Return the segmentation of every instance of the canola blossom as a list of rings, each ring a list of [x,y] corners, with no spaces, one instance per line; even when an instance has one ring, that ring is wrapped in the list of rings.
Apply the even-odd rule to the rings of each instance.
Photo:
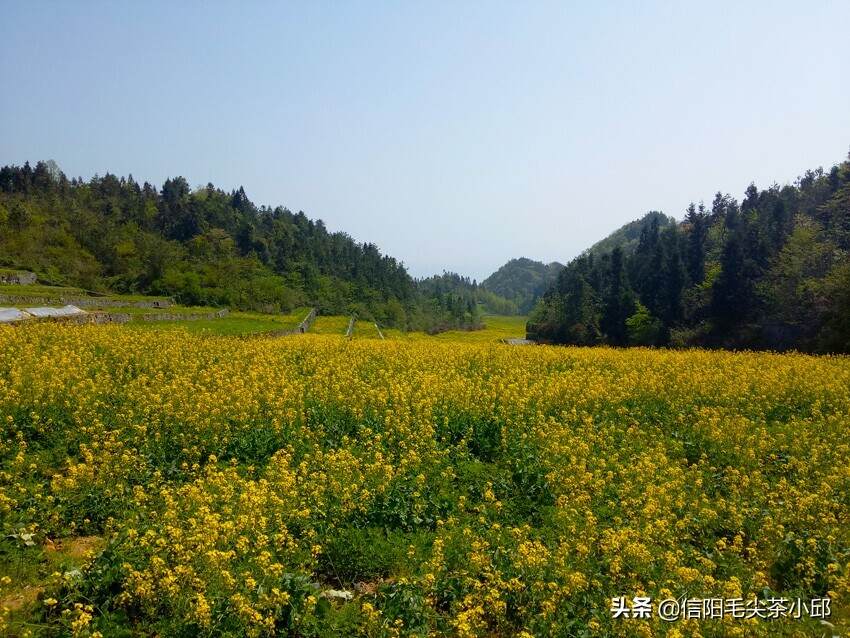
[[[612,618],[612,597],[829,597],[835,634],[850,629],[850,358],[786,354],[593,348],[522,347],[435,339],[347,339],[330,335],[250,338],[91,326],[37,325],[0,329],[0,520],[4,537],[0,608],[18,586],[15,566],[50,544],[80,538],[101,539],[81,568],[49,574],[26,609],[0,609],[0,635],[310,636],[820,636],[828,630],[814,620]]]

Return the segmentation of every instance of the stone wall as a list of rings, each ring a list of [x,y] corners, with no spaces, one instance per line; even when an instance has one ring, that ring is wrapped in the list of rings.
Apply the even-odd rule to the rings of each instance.
[[[129,314],[125,313],[88,312],[80,314],[48,317],[35,317],[30,315],[15,321],[9,322],[10,325],[17,325],[44,322],[51,322],[78,325],[91,324],[125,323],[129,322],[131,318]]]
[[[128,313],[101,311],[92,311],[76,315],[40,318],[36,317],[30,317],[9,323],[18,324],[39,321],[53,321],[74,324],[88,324],[127,323],[134,320],[149,322],[162,321],[186,321],[223,318],[229,315],[229,309],[223,309],[213,312],[177,313],[154,313],[142,315],[132,315]]]
[[[28,271],[6,271],[0,270],[0,284],[27,285],[31,285],[36,283],[37,277],[35,273]]]
[[[155,308],[167,309],[172,305],[170,299],[130,302],[113,299],[93,297],[61,296],[53,297],[21,295],[0,293],[0,304],[6,304],[15,306],[40,305],[73,305],[84,308],[99,307],[103,308],[122,307]]]
[[[125,307],[150,308],[159,308],[164,309],[168,308],[172,305],[172,301],[168,299],[142,300],[133,302],[129,302],[118,299],[108,299],[93,297],[64,297],[68,302],[81,307]]]

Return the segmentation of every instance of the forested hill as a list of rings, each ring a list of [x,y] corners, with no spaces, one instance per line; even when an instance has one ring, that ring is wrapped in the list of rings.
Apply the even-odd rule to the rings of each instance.
[[[344,233],[329,233],[322,222],[283,208],[256,207],[241,187],[229,193],[212,185],[193,190],[182,176],[167,180],[159,190],[151,184],[109,174],[86,181],[67,178],[52,161],[0,168],[0,265],[33,270],[46,280],[98,290],[171,295],[185,304],[219,305],[274,311],[310,304],[330,313],[359,311],[387,324],[404,325],[417,303],[415,284],[401,263],[380,253],[376,245],[358,243]]]
[[[472,328],[482,326],[482,314],[511,315],[518,314],[517,306],[513,302],[485,289],[474,280],[452,272],[444,272],[440,275],[417,280],[416,284],[422,300],[421,317],[417,322],[430,331],[452,328]]]
[[[481,287],[513,302],[522,314],[529,314],[537,302],[554,282],[565,265],[558,262],[552,262],[548,264],[522,257],[510,260],[482,282]],[[621,227],[587,249],[584,254],[599,256],[619,246],[625,254],[631,254],[636,248],[642,231],[655,222],[661,227],[676,225],[676,219],[652,210],[644,216]]]
[[[537,300],[553,282],[563,265],[557,262],[546,264],[526,258],[511,259],[481,283],[482,288],[514,302],[521,313],[525,314],[529,312]]]
[[[659,217],[643,227],[631,253],[619,245],[608,251],[589,251],[569,263],[546,294],[529,322],[529,336],[543,341],[575,344],[664,345],[850,352],[850,156],[847,161],[825,170],[808,171],[793,184],[760,190],[751,184],[740,203],[729,195],[717,193],[710,207],[690,205],[683,222],[665,226]]]
[[[584,254],[592,254],[596,256],[600,256],[611,251],[616,247],[620,247],[625,255],[631,255],[637,247],[642,233],[654,223],[661,229],[677,224],[676,219],[657,211],[650,211],[640,219],[627,223],[586,250]]]

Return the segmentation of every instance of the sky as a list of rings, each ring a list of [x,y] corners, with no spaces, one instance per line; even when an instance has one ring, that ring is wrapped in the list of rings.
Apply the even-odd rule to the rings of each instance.
[[[418,278],[449,269],[481,280],[514,256],[565,262],[624,223],[657,209],[681,219],[689,201],[710,200],[718,189],[740,198],[748,184],[792,183],[805,169],[830,166],[848,157],[850,137],[850,2],[446,2],[66,2],[0,1],[0,165],[54,158],[69,177],[114,173],[161,185],[165,178],[183,174],[193,186],[211,182],[227,191],[242,185],[255,204],[282,205],[308,214],[403,261]]]

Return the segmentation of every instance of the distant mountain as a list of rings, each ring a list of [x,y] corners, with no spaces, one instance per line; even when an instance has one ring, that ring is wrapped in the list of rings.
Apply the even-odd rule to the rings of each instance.
[[[564,266],[556,261],[546,264],[523,257],[511,260],[501,267],[481,283],[482,288],[514,302],[522,313],[530,312],[538,298],[544,293]]]
[[[659,229],[677,224],[676,219],[661,212],[655,211],[650,211],[640,218],[624,225],[590,247],[582,254],[587,255],[592,254],[597,257],[609,253],[616,247],[620,247],[625,255],[631,255],[637,247],[643,230],[651,227],[653,221],[657,221]]]
[[[530,313],[537,301],[557,278],[564,265],[558,262],[552,262],[548,264],[523,257],[509,261],[481,283],[481,287],[515,303],[522,314]],[[642,217],[626,224],[585,250],[582,254],[598,256],[609,253],[618,246],[626,256],[632,254],[638,245],[642,232],[656,222],[660,229],[677,224],[674,218],[657,211],[651,211]]]

